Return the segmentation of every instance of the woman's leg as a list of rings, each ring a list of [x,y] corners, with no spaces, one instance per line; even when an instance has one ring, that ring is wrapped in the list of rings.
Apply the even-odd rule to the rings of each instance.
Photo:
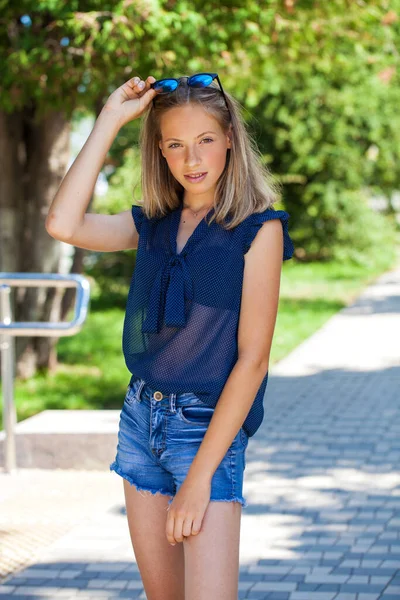
[[[185,564],[185,600],[209,600],[213,598],[220,600],[237,600],[238,594],[239,562],[239,553],[241,514],[241,504],[237,502],[230,502],[210,501],[204,516],[200,533],[195,536],[190,536],[183,541]]]
[[[184,589],[184,552],[182,543],[172,546],[168,543],[165,532],[169,496],[159,494],[153,495],[149,492],[139,491],[125,479],[123,481],[129,530],[134,552],[145,590],[147,600],[185,600]]]

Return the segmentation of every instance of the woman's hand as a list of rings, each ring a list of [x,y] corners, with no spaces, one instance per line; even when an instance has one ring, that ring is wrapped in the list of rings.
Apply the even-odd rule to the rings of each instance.
[[[182,542],[184,537],[188,537],[191,535],[197,535],[200,531],[203,519],[210,500],[211,490],[211,480],[192,481],[187,477],[178,491],[168,509],[168,513],[166,525],[166,534],[168,542],[173,546],[178,542]]]
[[[101,112],[112,115],[117,119],[120,127],[129,122],[139,117],[144,111],[148,105],[158,93],[149,85],[157,80],[152,76],[148,76],[145,81],[141,80],[138,76],[130,79],[114,91],[109,97]]]

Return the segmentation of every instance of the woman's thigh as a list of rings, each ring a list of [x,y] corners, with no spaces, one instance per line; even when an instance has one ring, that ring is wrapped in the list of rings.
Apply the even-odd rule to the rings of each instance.
[[[153,495],[149,492],[139,491],[124,478],[124,490],[130,537],[145,591],[148,600],[185,600],[184,587],[184,553],[182,544],[171,546],[166,537],[166,520],[169,496],[159,494]]]
[[[185,600],[208,600],[213,597],[219,600],[237,600],[238,593],[240,531],[242,506],[239,502],[223,502],[211,501],[205,513],[200,533],[195,536],[190,536],[183,541],[185,565]]]

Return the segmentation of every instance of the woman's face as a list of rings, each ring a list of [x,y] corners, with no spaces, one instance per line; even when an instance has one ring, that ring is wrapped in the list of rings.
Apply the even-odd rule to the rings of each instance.
[[[231,147],[231,141],[228,135],[224,134],[217,120],[206,112],[201,106],[194,104],[189,104],[183,107],[172,108],[162,115],[160,123],[162,139],[159,144],[162,154],[165,158],[172,174],[181,184],[189,195],[207,195],[214,192],[217,182],[224,169],[226,162],[227,149]],[[207,174],[198,180],[190,179],[187,175],[205,173]]]

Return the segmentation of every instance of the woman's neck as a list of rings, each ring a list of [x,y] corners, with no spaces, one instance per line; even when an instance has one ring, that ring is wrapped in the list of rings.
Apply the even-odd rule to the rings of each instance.
[[[193,213],[197,213],[203,211],[211,209],[214,203],[214,193],[210,194],[209,192],[203,195],[197,195],[190,197],[186,192],[183,196],[181,202],[183,208],[189,208]]]

